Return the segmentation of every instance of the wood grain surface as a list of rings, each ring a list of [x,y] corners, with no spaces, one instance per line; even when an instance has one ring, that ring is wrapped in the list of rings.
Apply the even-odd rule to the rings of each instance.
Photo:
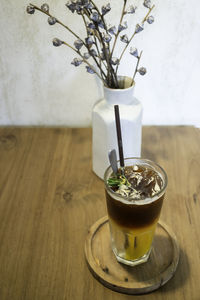
[[[167,284],[151,294],[140,296],[133,296],[121,294],[106,288],[93,277],[88,269],[84,255],[84,245],[88,230],[94,222],[106,214],[106,206],[103,182],[92,172],[91,157],[91,129],[49,128],[0,128],[0,300],[62,300],[66,299],[103,300],[147,299],[166,300],[179,299],[200,300],[200,236],[199,232],[200,224],[200,130],[192,127],[143,127],[143,157],[151,159],[160,164],[167,171],[169,182],[167,192],[161,215],[161,219],[172,228],[176,235],[180,246],[180,261],[175,275]]]

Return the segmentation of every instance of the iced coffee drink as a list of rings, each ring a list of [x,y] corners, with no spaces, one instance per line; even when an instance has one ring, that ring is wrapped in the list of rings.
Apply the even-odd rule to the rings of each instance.
[[[154,234],[161,210],[162,205],[167,184],[167,176],[165,172],[161,167],[149,160],[131,158],[125,160],[125,167],[122,169],[118,168],[118,173],[114,174],[110,166],[106,171],[104,179],[105,180],[107,207],[111,236],[112,249],[118,261],[133,266],[147,261],[150,254]]]

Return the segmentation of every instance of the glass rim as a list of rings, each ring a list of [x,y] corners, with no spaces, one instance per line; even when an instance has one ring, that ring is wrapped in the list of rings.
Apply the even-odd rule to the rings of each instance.
[[[135,203],[136,202],[138,203],[142,201],[143,202],[148,202],[148,199],[151,199],[151,202],[155,201],[163,195],[166,189],[168,182],[168,178],[166,173],[164,169],[157,163],[149,159],[146,159],[138,157],[128,157],[130,158],[125,158],[124,161],[125,162],[129,160],[139,160],[145,163],[147,163],[151,166],[152,165],[156,166],[161,172],[160,176],[162,177],[163,185],[161,189],[161,190],[156,193],[155,193],[153,197],[149,197],[141,200],[139,200],[133,197],[129,197],[123,196],[119,194],[115,195],[117,194],[111,189],[107,183],[107,179],[106,178],[110,169],[112,169],[111,165],[109,165],[105,171],[104,176],[104,183],[107,191],[112,195],[116,196],[120,199],[130,204],[129,198],[130,199],[132,200],[131,203]],[[121,162],[118,159],[117,163]]]

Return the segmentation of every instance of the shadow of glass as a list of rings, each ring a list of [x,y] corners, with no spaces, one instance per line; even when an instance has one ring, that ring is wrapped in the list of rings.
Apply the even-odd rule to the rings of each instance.
[[[169,239],[163,236],[157,235],[159,236],[155,236],[153,244],[153,248],[148,261],[146,263],[136,266],[132,267],[120,264],[124,270],[128,275],[129,278],[133,278],[134,281],[138,281],[138,283],[143,283],[154,280],[159,283],[159,276],[160,278],[160,288],[163,290],[161,291],[166,293],[169,291],[175,290],[179,288],[184,286],[190,274],[190,268],[187,255],[184,250],[180,248],[179,257],[179,261],[175,272],[171,278],[162,286],[162,273],[164,274],[165,270],[171,265],[173,258],[173,246],[169,252]]]

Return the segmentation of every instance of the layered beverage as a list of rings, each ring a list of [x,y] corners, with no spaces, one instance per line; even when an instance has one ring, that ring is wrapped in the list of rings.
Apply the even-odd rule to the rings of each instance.
[[[135,265],[147,261],[151,250],[151,247],[155,231],[161,210],[167,183],[167,176],[165,172],[161,167],[149,160],[131,158],[125,160],[125,167],[118,170],[118,174],[113,174],[111,167],[108,168],[105,173],[105,180],[107,207],[111,235],[112,249],[118,261],[130,265]]]

